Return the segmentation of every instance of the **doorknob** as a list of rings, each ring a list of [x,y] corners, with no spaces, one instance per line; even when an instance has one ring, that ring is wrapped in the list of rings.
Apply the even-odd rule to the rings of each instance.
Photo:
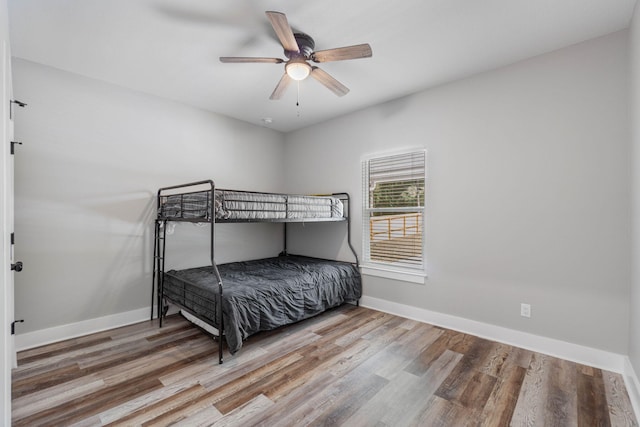
[[[19,261],[14,264],[11,264],[11,268],[12,272],[14,270],[17,272],[21,272],[23,268],[23,263],[20,261]]]

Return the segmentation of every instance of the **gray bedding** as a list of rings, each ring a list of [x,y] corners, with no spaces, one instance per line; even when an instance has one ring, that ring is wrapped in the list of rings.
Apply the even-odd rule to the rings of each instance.
[[[233,355],[241,348],[243,340],[256,332],[269,330],[313,316],[345,302],[356,302],[362,295],[361,279],[357,268],[350,263],[290,255],[265,259],[224,264],[218,266],[224,286],[222,305],[223,309],[224,331],[229,349]],[[216,307],[218,303],[218,288],[212,268],[209,266],[176,271],[172,270],[165,274],[164,291],[168,298],[197,315],[216,328]]]

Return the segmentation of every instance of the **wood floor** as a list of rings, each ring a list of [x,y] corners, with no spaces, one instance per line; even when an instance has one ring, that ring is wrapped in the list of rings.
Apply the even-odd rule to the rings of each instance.
[[[113,425],[252,426],[348,425],[352,426],[637,426],[621,375],[605,371],[360,307],[344,306],[307,321],[251,337],[235,357],[225,352],[225,364],[217,365],[217,346],[206,334],[178,315],[171,317],[160,330],[155,320],[21,352],[17,369],[13,372],[13,426]]]

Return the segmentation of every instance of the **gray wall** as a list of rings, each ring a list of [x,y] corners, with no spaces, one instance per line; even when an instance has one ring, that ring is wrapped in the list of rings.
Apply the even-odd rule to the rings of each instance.
[[[636,373],[640,373],[640,5],[636,5],[629,32],[630,72],[630,102],[631,134],[633,171],[632,176],[632,231],[633,242],[632,259],[632,274],[630,304],[629,357]]]
[[[627,33],[620,32],[374,107],[290,134],[286,138],[286,183],[290,192],[322,192],[347,189],[354,197],[354,241],[361,241],[361,160],[364,155],[412,147],[423,147],[428,150],[427,221],[426,225],[428,278],[424,284],[413,284],[365,275],[365,295],[624,354],[628,351],[630,252],[629,144],[627,108]],[[317,249],[311,236],[297,242],[297,251],[345,253],[344,246]],[[521,301],[532,304],[532,317],[528,320],[519,315]]]
[[[16,257],[24,262],[25,270],[16,277],[15,311],[17,318],[26,319],[19,332],[28,332],[147,307],[150,301],[152,235],[156,190],[163,186],[214,178],[218,186],[275,192],[283,187],[282,164],[284,144],[280,133],[15,58],[13,63],[15,97],[29,104],[16,118],[16,138],[24,142],[16,156]],[[275,255],[281,250],[281,226],[258,224],[249,226],[221,225],[218,230],[218,262]],[[168,242],[169,267],[207,264],[208,233],[188,224],[178,226],[174,236]]]

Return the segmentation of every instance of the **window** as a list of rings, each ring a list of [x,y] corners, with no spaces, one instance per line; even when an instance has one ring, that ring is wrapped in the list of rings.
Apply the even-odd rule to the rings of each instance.
[[[413,281],[423,281],[425,268],[424,253],[424,226],[426,162],[426,151],[415,152],[371,158],[363,162],[363,212],[364,270],[369,269],[405,273],[419,276],[419,279],[407,279]]]

